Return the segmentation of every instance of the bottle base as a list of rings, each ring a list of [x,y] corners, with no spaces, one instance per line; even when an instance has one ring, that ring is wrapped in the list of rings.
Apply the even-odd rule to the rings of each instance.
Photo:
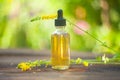
[[[69,69],[69,66],[52,66],[52,69],[59,70],[64,70]]]

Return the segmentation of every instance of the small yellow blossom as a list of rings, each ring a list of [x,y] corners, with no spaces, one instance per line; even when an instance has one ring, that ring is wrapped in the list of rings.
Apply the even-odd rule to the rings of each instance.
[[[31,69],[30,65],[26,64],[28,63],[22,62],[20,63],[19,63],[17,67],[23,71],[26,71]]]
[[[102,61],[106,64],[108,61],[109,63],[109,59],[110,58],[106,57],[105,53],[102,57]]]
[[[77,58],[75,62],[76,64],[80,64],[82,61],[82,59],[81,58]]]
[[[89,63],[85,61],[84,60],[83,65],[87,67],[89,64]]]

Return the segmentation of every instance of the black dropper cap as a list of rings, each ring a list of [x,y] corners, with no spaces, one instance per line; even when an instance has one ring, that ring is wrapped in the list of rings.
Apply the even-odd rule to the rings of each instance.
[[[55,26],[66,26],[66,19],[63,18],[63,13],[62,9],[59,9],[57,13],[57,19],[55,19]]]

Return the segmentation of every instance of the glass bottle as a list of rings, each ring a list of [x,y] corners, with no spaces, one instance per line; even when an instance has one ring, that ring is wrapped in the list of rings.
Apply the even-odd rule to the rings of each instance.
[[[58,11],[58,16],[56,20],[55,19],[55,24],[56,30],[55,31],[51,36],[51,46],[52,50],[51,57],[52,68],[54,69],[63,70],[68,69],[70,64],[70,37],[69,33],[68,33],[65,31],[66,21],[63,17],[63,13],[61,9],[59,10]]]

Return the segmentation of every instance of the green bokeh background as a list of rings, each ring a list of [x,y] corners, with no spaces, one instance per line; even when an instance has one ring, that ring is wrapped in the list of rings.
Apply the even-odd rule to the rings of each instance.
[[[51,45],[50,41],[50,37],[52,33],[55,29],[54,25],[54,21],[53,19],[49,20],[40,20],[32,22],[29,21],[36,16],[40,16],[52,14],[56,14],[57,10],[59,9],[63,9],[64,13],[64,17],[69,20],[73,23],[75,24],[79,23],[84,25],[83,26],[82,28],[86,30],[100,40],[117,51],[120,51],[120,4],[120,0],[0,0],[0,48],[28,48],[37,50],[41,50],[45,49],[50,50],[50,45]],[[106,48],[94,39],[88,35],[80,31],[76,32],[75,30],[75,26],[74,26],[67,22],[66,30],[70,33],[71,37],[71,50],[80,51],[91,51],[99,53],[100,52],[112,52],[111,50]]]

